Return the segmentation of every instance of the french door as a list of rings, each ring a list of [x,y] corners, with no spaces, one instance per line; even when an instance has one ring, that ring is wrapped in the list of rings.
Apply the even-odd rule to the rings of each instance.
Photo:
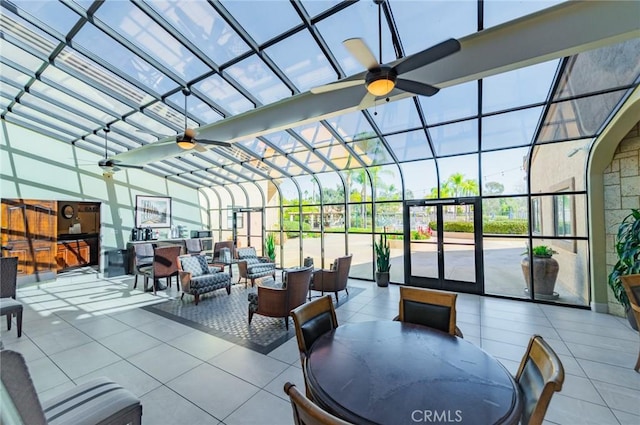
[[[459,198],[455,199],[431,200],[418,200],[406,201],[404,207],[404,252],[405,284],[430,288],[481,294],[484,290],[482,255],[482,232],[480,202],[480,198]]]

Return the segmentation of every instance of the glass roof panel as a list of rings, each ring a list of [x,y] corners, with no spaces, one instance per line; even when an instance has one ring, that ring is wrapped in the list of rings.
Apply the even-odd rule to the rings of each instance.
[[[376,134],[362,112],[357,111],[355,112],[349,113],[327,119],[327,121],[338,133],[345,141],[373,136]]]
[[[415,131],[407,132],[385,137],[385,139],[397,158],[400,162],[418,159],[424,159],[433,157],[433,155],[430,148],[424,130],[417,130]]]
[[[175,83],[164,74],[147,62],[129,50],[100,30],[94,26],[87,23],[82,28],[72,40],[97,57],[105,60],[110,64],[149,89],[158,93],[163,93],[169,91],[175,87]],[[119,5],[125,3],[119,2],[110,2]],[[111,53],[105,56],[105,52]]]
[[[98,123],[111,121],[117,116],[114,114],[109,114],[91,106],[84,102],[43,83],[37,80],[30,88],[30,93],[38,95],[42,98],[50,98],[64,106],[74,110],[91,116]]]
[[[362,38],[379,61],[379,55],[378,8],[373,1],[360,1],[352,4],[343,10],[317,23],[316,26],[337,60],[346,77],[366,70],[349,52],[341,43],[345,40],[351,38]],[[385,19],[383,19],[382,32],[382,63],[388,63],[396,59],[391,40],[390,32]]]
[[[342,170],[361,167],[361,165],[351,154],[346,147],[341,144],[337,144],[330,146],[317,148],[316,151],[323,155],[331,161],[338,169]]]
[[[535,12],[552,6],[562,2],[562,0],[513,1],[495,0],[484,0],[484,28],[489,28],[497,25]]]
[[[288,2],[278,1],[245,1],[223,0],[222,4],[244,28],[248,33],[258,44],[262,44],[280,34],[300,24],[301,21],[294,9]]]
[[[368,165],[377,165],[395,162],[382,142],[379,138],[372,138],[370,139],[363,139],[349,144],[349,146],[364,163]]]
[[[194,116],[200,122],[194,126],[198,126],[215,122],[223,118],[223,117],[207,104],[205,103],[195,95],[189,95],[187,101],[187,105],[189,114]],[[166,99],[176,105],[179,111],[183,114],[185,97],[182,92],[178,92]],[[184,120],[184,115],[182,115],[182,120]]]
[[[131,112],[132,108],[120,102],[107,94],[59,69],[52,67],[47,67],[41,75],[41,79],[46,82],[50,82],[61,86],[77,95],[76,97],[87,99],[101,106],[117,115],[121,116],[129,112]]]
[[[161,135],[171,135],[176,134],[176,131],[169,127],[164,125],[157,121],[139,112],[133,114],[126,117],[126,121],[138,127],[143,131],[149,133],[153,133],[157,137]]]
[[[226,113],[233,114],[238,114],[254,108],[254,104],[250,101],[230,84],[219,75],[215,74],[192,86],[200,92],[208,96],[214,102],[224,108]]]
[[[136,147],[141,144],[145,144],[155,142],[158,138],[150,134],[139,131],[138,127],[133,126],[125,121],[119,120],[110,125],[112,131],[111,135],[117,131],[119,131],[127,135],[128,146]]]
[[[485,113],[543,102],[547,99],[559,62],[559,60],[554,60],[504,73],[483,79],[483,100],[482,111]]]
[[[478,112],[477,101],[468,101],[471,99],[477,99],[478,85],[476,81],[470,82],[445,88],[441,90],[435,95],[430,97],[418,96],[428,124],[432,125],[468,117],[476,116]]]
[[[329,82],[335,80],[335,72],[311,35],[306,29],[266,49],[266,52],[279,67],[289,79],[293,82],[300,92],[304,92],[313,87],[319,86]]]
[[[279,132],[273,133],[262,136],[267,141],[281,150],[285,152],[294,152],[305,148],[304,144],[284,130]],[[259,143],[257,139],[251,142],[245,142],[243,144],[263,157],[269,156],[274,152],[273,148],[268,147],[267,145],[260,141]]]
[[[294,128],[297,133],[314,148],[339,143],[334,137],[327,127],[320,122],[316,122]],[[296,150],[302,147],[302,145],[291,147]]]
[[[331,170],[331,168],[316,155],[312,151],[308,150],[304,150],[293,154],[289,154],[289,157],[293,157],[295,159],[299,162],[305,165],[305,167],[309,169],[315,173]]]
[[[300,0],[309,15],[313,17],[326,10],[340,3],[340,0]]]
[[[477,31],[477,1],[393,1],[389,2],[406,55],[417,53],[449,38],[459,38]]]
[[[59,44],[58,40],[14,14],[4,7],[0,16],[0,30],[3,34],[3,38],[10,36],[14,37],[18,40],[23,43],[31,49],[33,54],[38,54],[42,57],[47,57],[52,53],[54,48]]]
[[[241,174],[247,178],[247,179],[255,181],[255,180],[259,179],[263,179],[264,177],[253,171],[252,171],[247,167],[239,165],[230,165],[226,167],[226,168],[235,172]]]
[[[35,56],[28,53],[0,37],[0,52],[2,52],[2,59],[7,59],[24,68],[35,73],[43,64],[43,60],[38,58]]]
[[[429,133],[434,146],[436,156],[443,156],[450,155],[473,152],[478,150],[478,121],[474,119],[429,128]]]
[[[640,48],[640,38],[581,53],[576,56],[571,57],[562,77],[559,88],[553,99],[560,99],[613,88],[623,85],[631,84],[638,79],[640,72],[640,63],[638,59]]]
[[[19,86],[23,87],[30,81],[32,77],[28,75],[21,72],[13,67],[2,64],[0,66],[0,80],[12,83]],[[8,92],[8,84],[2,84],[1,90]],[[14,88],[10,89],[20,91],[20,89]]]
[[[413,98],[409,98],[393,102],[382,104],[373,109],[378,115],[372,114],[373,119],[383,134],[386,134],[398,131],[417,128],[422,126],[420,119],[417,112]]]
[[[595,136],[612,111],[626,93],[626,91],[617,91],[599,95],[591,96],[552,104],[546,117],[536,143]]]
[[[248,58],[226,69],[226,71],[243,86],[243,88],[253,94],[258,100],[264,104],[272,103],[291,95],[292,93],[286,86],[257,55],[253,55]]]
[[[79,16],[63,4],[58,2],[48,1],[17,1],[13,3],[19,8],[27,12],[48,25],[62,35],[66,35],[79,20]],[[48,19],[52,16],[55,16],[55,19]]]
[[[67,47],[61,53],[56,60],[56,66],[67,66],[79,78],[91,80],[86,82],[93,84],[102,88],[105,93],[113,93],[123,99],[128,100],[134,105],[140,106],[154,99],[149,94],[91,60]]]
[[[127,40],[133,43],[184,80],[188,81],[208,71],[208,67],[173,36],[156,23],[145,13],[132,3],[115,1],[117,2],[104,2],[94,15],[120,33]]]
[[[511,147],[527,145],[531,145],[542,111],[542,107],[537,107],[486,117],[483,118],[482,129],[482,140],[481,144],[482,150],[488,150],[507,147]]]
[[[23,104],[15,104],[12,109],[15,112],[26,118],[32,117],[42,125],[42,123],[47,124],[51,127],[52,131],[58,131],[66,133],[75,137],[79,137],[82,135],[82,131],[78,127],[67,124],[55,117],[51,116],[51,114],[41,112]]]
[[[28,93],[25,93],[20,99],[20,103],[31,106],[47,113],[60,119],[65,119],[69,122],[72,122],[85,131],[90,131],[102,126],[99,122],[86,119],[74,113],[70,110],[57,106]]]
[[[304,171],[297,165],[293,162],[289,160],[287,156],[278,154],[277,154],[269,158],[268,157],[268,161],[284,171],[286,173],[293,175],[298,175],[303,174]]]
[[[259,157],[267,157],[272,155],[276,152],[272,147],[268,145],[261,139],[254,138],[247,140],[235,142],[241,146],[243,146],[249,150],[254,153]],[[266,136],[263,138],[271,142],[270,138]],[[272,134],[267,136],[273,136]]]
[[[177,1],[161,1],[157,0],[151,1],[145,1],[159,13],[182,34],[218,65],[222,64],[248,51],[249,47],[235,31],[217,12],[208,2],[198,1],[181,2]]]

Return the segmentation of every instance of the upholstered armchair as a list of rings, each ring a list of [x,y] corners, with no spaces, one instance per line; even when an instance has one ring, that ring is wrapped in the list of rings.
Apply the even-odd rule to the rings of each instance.
[[[195,304],[198,305],[200,299],[200,295],[220,289],[225,288],[229,295],[231,292],[231,279],[228,273],[221,272],[219,267],[209,266],[205,255],[183,255],[178,258],[178,264],[179,276],[183,292],[180,299],[182,299],[185,293],[193,295],[195,299]]]
[[[259,257],[253,247],[246,247],[244,248],[238,248],[236,252],[238,264],[239,275],[238,284],[243,277],[245,280],[245,286],[247,286],[247,281],[251,279],[251,286],[255,286],[255,279],[267,276],[272,276],[275,280],[275,263],[273,263],[266,257]]]
[[[273,280],[258,284],[257,293],[248,293],[249,306],[248,311],[248,320],[250,325],[254,314],[258,314],[270,317],[280,317],[284,319],[286,330],[289,328],[288,318],[291,311],[306,302],[312,272],[312,268],[303,268],[296,270],[292,270],[288,272],[286,282],[281,285],[277,285]]]
[[[336,303],[338,303],[338,292],[344,290],[345,290],[348,296],[347,284],[352,258],[351,253],[350,255],[337,258],[334,262],[330,270],[321,269],[314,272],[311,287],[312,290],[321,291],[324,296],[324,292],[331,292],[335,293]]]

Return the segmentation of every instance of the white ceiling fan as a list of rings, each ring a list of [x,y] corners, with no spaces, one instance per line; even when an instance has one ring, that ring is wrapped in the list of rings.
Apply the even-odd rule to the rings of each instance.
[[[106,173],[112,173],[118,171],[122,168],[143,169],[143,167],[139,165],[133,165],[121,163],[120,161],[111,159],[108,158],[108,134],[110,131],[109,127],[105,127],[103,130],[105,134],[105,153],[104,158],[98,162],[98,166]]]
[[[310,89],[311,93],[318,94],[352,87],[363,84],[366,86],[367,92],[361,101],[359,106],[363,109],[373,104],[378,97],[386,96],[395,89],[425,96],[431,96],[437,93],[439,89],[431,85],[403,78],[403,75],[424,66],[455,53],[460,50],[460,43],[455,39],[449,39],[408,57],[393,66],[382,63],[382,25],[381,8],[383,0],[374,0],[378,5],[379,58],[379,62],[362,38],[352,38],[345,40],[343,44],[353,57],[367,69],[364,78],[348,79]]]

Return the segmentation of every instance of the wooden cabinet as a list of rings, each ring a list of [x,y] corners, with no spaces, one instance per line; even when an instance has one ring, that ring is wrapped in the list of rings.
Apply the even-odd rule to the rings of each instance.
[[[97,238],[88,238],[86,239],[69,240],[63,241],[58,241],[57,246],[56,262],[58,271],[83,266],[96,265],[98,261],[97,255],[98,253]]]

